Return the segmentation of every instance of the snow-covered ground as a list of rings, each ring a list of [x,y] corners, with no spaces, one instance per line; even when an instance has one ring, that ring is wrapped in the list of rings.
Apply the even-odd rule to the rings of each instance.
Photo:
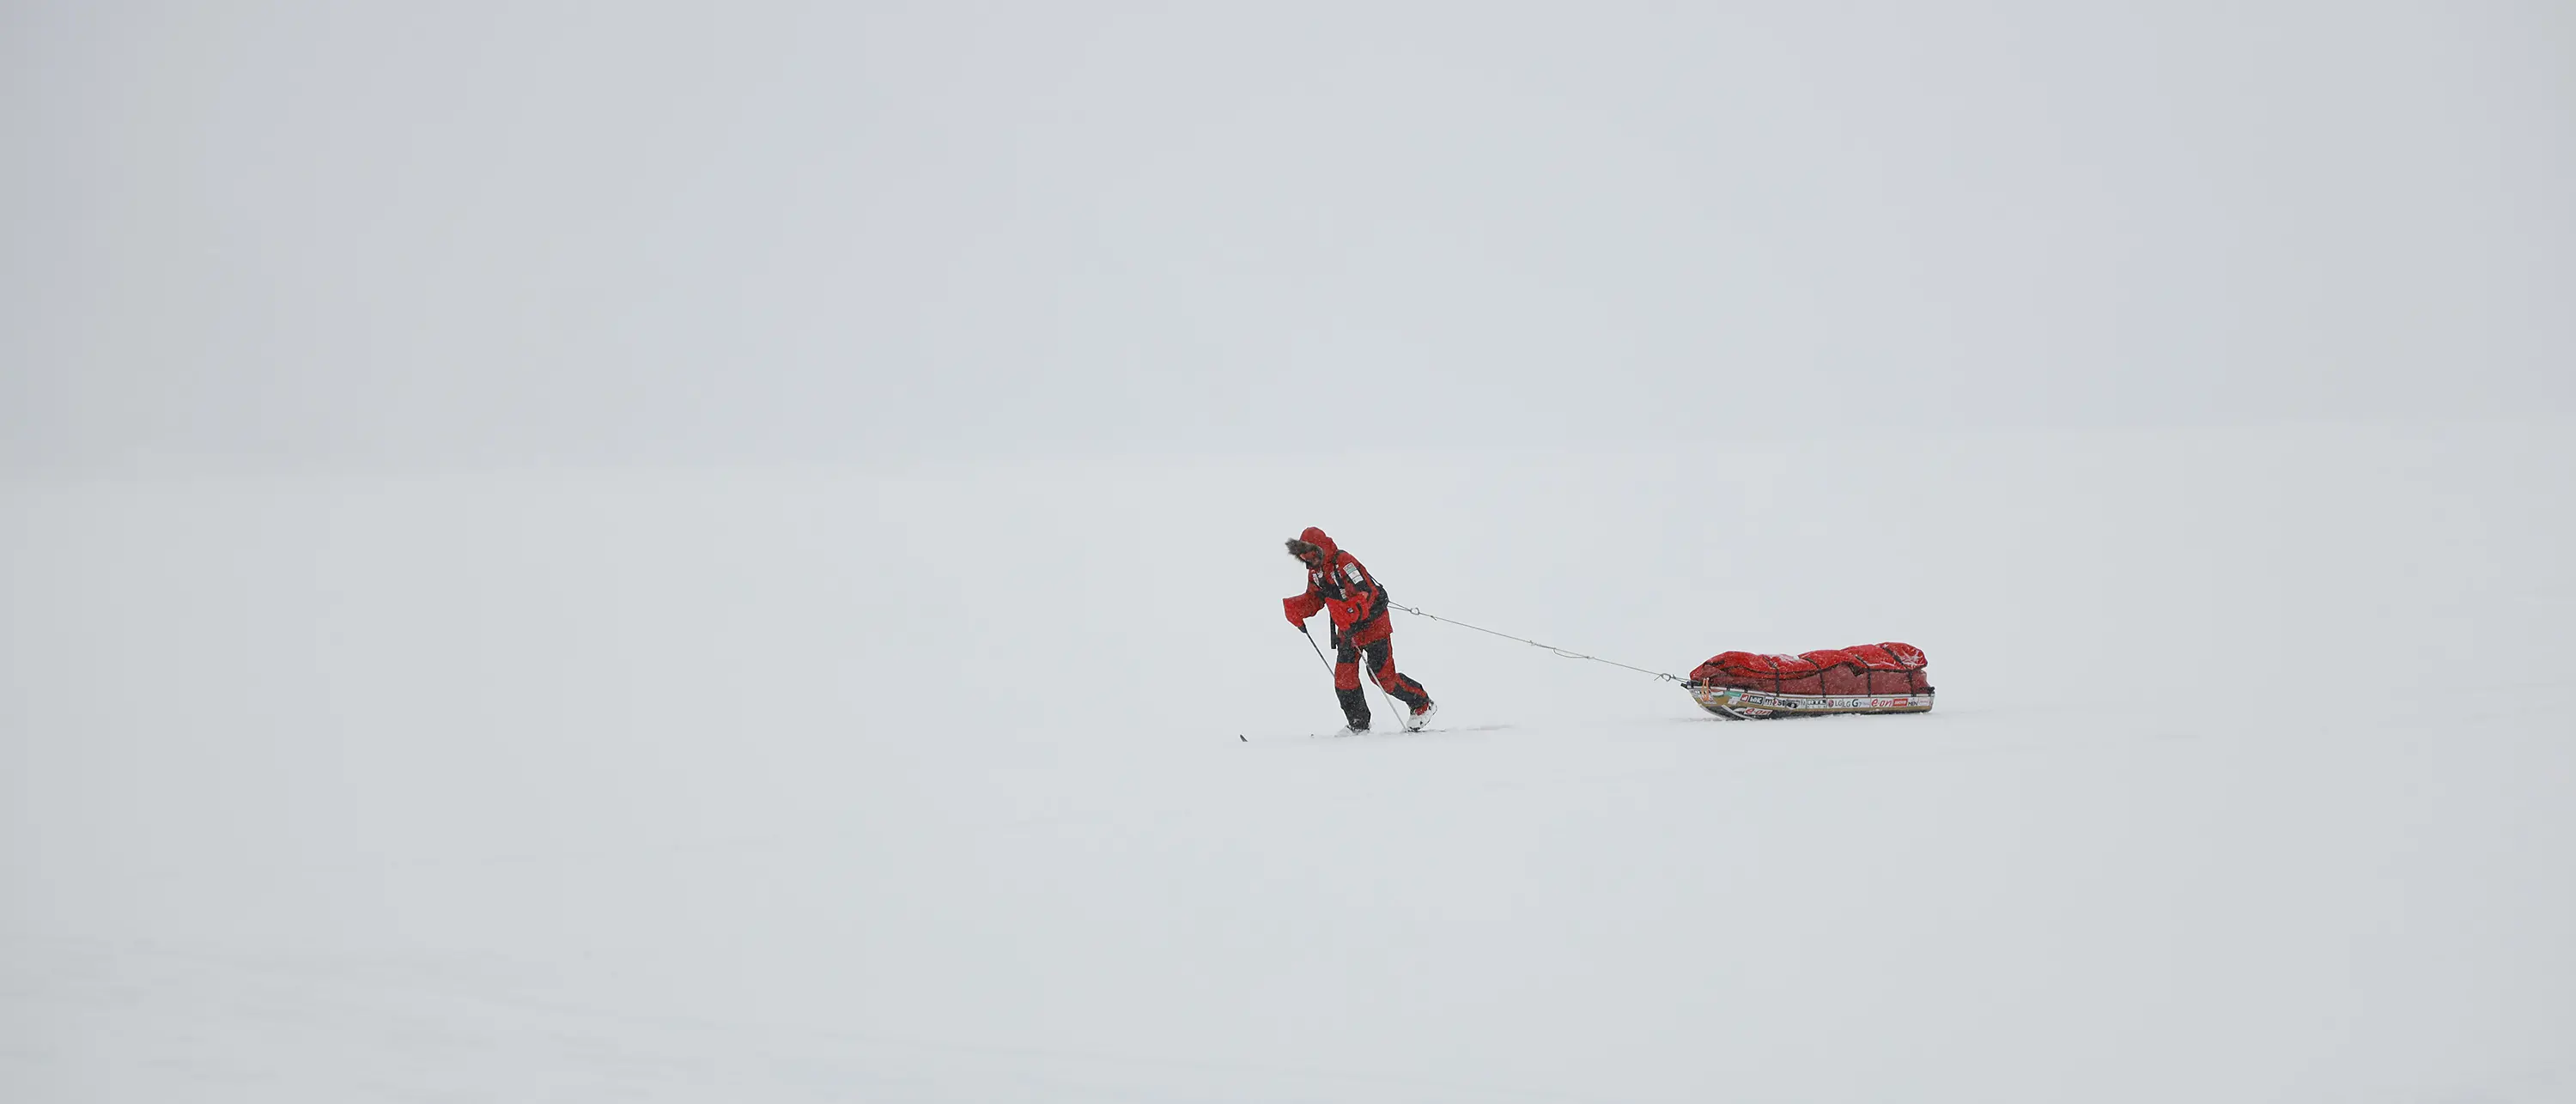
[[[22,1102],[1583,1100],[2545,1102],[2576,1096],[2576,667],[2570,664],[2576,425],[2538,422],[1965,435],[1635,451],[1001,463],[871,474],[783,470],[10,481],[0,507],[0,1098]],[[1310,523],[1333,532],[1407,605],[1676,673],[1721,649],[1799,650],[1897,638],[1927,648],[1942,704],[1933,715],[1723,724],[1653,679],[1410,618],[1398,622],[1398,659],[1469,732],[1338,740],[1326,676],[1277,611],[1301,579],[1279,542]]]

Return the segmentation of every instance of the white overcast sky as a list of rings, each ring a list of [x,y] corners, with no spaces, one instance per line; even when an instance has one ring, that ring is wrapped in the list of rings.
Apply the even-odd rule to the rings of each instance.
[[[0,464],[19,469],[898,459],[978,453],[1703,439],[1824,422],[1940,426],[2566,414],[2576,393],[2576,6],[2539,3],[1135,4],[16,3],[0,10]]]

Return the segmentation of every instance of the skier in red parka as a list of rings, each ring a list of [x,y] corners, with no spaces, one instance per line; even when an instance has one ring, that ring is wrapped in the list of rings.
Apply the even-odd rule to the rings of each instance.
[[[1382,689],[1410,709],[1403,726],[1418,731],[1437,708],[1421,684],[1395,670],[1385,591],[1353,555],[1341,550],[1320,528],[1310,527],[1287,543],[1288,552],[1307,566],[1310,581],[1304,593],[1283,600],[1288,621],[1303,634],[1306,620],[1320,610],[1330,610],[1336,656],[1335,690],[1352,734],[1368,731],[1372,715],[1360,684],[1359,661],[1365,653],[1370,671]]]

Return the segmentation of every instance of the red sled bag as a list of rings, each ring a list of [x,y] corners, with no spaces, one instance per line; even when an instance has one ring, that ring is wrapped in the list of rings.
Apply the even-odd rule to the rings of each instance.
[[[1916,713],[1930,710],[1934,691],[1928,680],[1927,658],[1920,649],[1897,641],[1787,655],[1731,651],[1718,654],[1694,669],[1684,685],[1706,711],[1732,719],[1823,713]]]

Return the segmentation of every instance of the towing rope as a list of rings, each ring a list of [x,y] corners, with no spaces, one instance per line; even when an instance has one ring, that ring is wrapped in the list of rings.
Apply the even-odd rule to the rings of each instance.
[[[1679,682],[1685,681],[1678,676],[1617,662],[1466,623],[1446,618],[1418,609],[1389,601],[1384,603],[1389,607],[1432,620],[1451,624],[1541,648],[1563,658],[1594,661],[1650,675],[1660,680]]]

